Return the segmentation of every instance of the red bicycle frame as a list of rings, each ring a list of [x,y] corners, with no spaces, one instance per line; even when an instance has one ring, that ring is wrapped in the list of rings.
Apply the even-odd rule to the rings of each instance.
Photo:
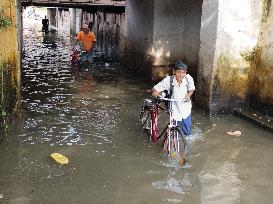
[[[151,112],[152,125],[151,130],[151,134],[153,135],[151,135],[154,142],[155,144],[157,141],[157,135],[158,119],[158,114],[159,110],[158,105],[156,105]]]

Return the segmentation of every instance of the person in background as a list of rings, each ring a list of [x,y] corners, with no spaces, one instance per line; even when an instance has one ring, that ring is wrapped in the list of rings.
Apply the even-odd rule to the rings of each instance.
[[[46,16],[44,17],[46,18],[42,19],[42,31],[46,33],[48,32],[49,28],[49,21]]]
[[[78,33],[77,32],[76,41],[82,42],[82,49],[87,52],[83,55],[81,60],[84,61],[88,61],[93,62],[93,58],[94,48],[96,42],[96,38],[94,33],[90,31],[87,24],[83,24],[82,29],[83,30]]]

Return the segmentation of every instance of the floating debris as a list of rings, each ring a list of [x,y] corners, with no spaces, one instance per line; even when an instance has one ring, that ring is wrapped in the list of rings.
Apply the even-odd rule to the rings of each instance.
[[[229,131],[225,133],[232,136],[239,137],[241,135],[241,131],[236,130],[238,131],[232,131],[234,132]]]
[[[62,164],[68,164],[69,161],[68,158],[63,155],[59,153],[53,153],[50,155],[52,159],[54,159],[57,163]]]
[[[177,153],[175,152],[174,151],[171,155],[171,157],[176,158],[177,157]]]

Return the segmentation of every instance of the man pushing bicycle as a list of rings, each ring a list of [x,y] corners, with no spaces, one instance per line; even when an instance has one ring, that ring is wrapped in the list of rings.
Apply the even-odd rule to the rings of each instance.
[[[195,89],[194,81],[192,77],[187,73],[187,65],[180,61],[177,61],[174,65],[174,75],[166,77],[152,88],[152,96],[159,96],[162,92],[166,90],[168,91],[168,95],[171,99],[175,99],[176,101],[171,101],[170,105],[173,112],[173,119],[177,122],[177,126],[181,127],[184,134],[189,136],[191,133],[191,126],[192,122],[191,113],[192,105],[191,101],[191,97]],[[187,101],[183,103],[176,102],[179,101]]]
[[[82,48],[85,52],[81,57],[81,61],[83,62],[88,61],[92,63],[93,61],[94,47],[96,42],[96,38],[94,33],[90,31],[89,32],[89,28],[87,24],[84,24],[82,27],[82,31],[81,31],[77,34],[76,41],[80,41],[82,44]]]

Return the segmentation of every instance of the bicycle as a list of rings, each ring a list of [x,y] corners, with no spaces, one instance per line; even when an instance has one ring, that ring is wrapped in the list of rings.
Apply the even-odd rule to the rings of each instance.
[[[187,160],[187,148],[188,146],[184,135],[173,118],[173,113],[170,102],[187,102],[185,101],[178,101],[174,99],[165,98],[161,97],[151,99],[145,99],[140,116],[141,125],[143,129],[148,131],[150,140],[153,140],[154,143],[164,135],[162,142],[163,149],[167,150],[168,155],[174,158],[178,158],[182,166]],[[158,123],[157,125],[158,119],[158,114],[160,110],[169,114],[169,122],[162,131],[158,137],[157,131]],[[168,102],[168,108],[161,106],[161,102]]]
[[[140,119],[142,127],[144,130],[148,131],[149,135],[149,139],[156,143],[157,139],[157,121],[159,110],[167,111],[166,110],[164,107],[160,106],[161,101],[157,98],[153,98],[151,99],[144,99],[144,105],[142,106],[142,110],[140,115]]]
[[[77,72],[84,70],[88,71],[88,70],[92,71],[94,70],[94,66],[93,62],[92,62],[87,59],[88,60],[82,60],[88,57],[85,56],[89,54],[87,51],[82,50],[82,48],[81,44],[73,47],[72,51],[71,60],[72,67],[77,70]]]
[[[82,50],[80,45],[77,45],[72,48],[71,61],[72,68],[78,72],[80,69],[80,58],[81,50]]]

